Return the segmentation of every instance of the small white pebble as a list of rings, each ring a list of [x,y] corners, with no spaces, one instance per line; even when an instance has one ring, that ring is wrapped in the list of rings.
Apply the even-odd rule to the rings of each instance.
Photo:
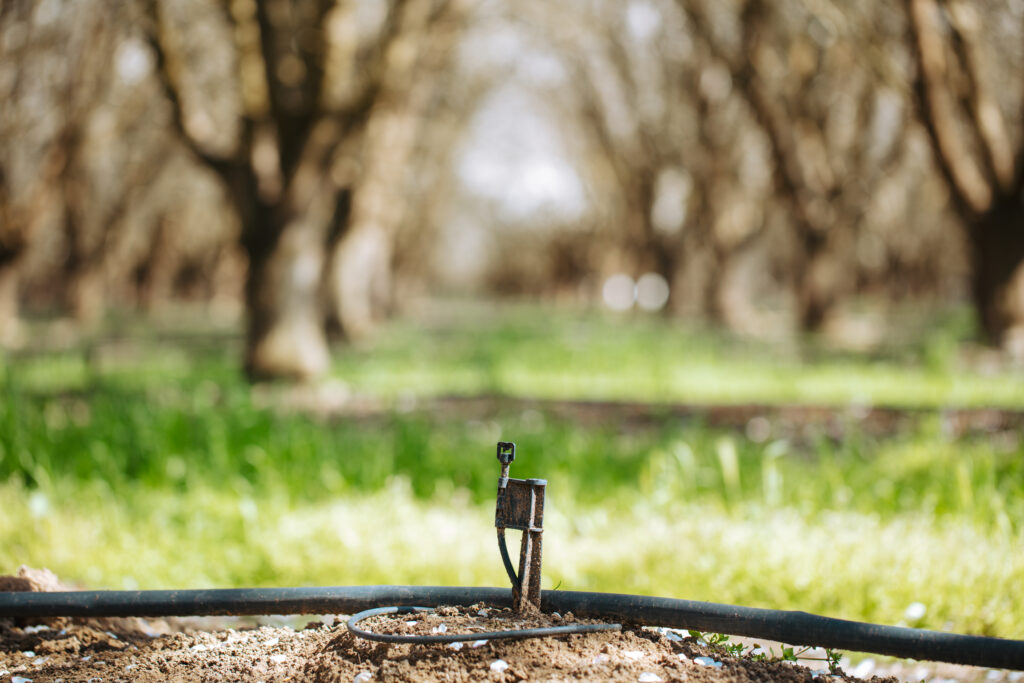
[[[448,630],[446,624],[440,624],[440,625],[432,628],[430,633],[444,633]]]
[[[486,609],[480,609],[477,613],[478,616],[483,617],[487,617],[489,613]]]
[[[30,650],[25,650],[27,651],[22,651],[22,655],[26,656],[24,657],[32,658],[36,656],[34,651]]]
[[[453,642],[448,644],[448,647],[453,650],[458,651],[462,649],[464,644],[461,642]]]
[[[283,654],[276,654],[269,657],[272,662],[280,664],[287,660],[287,656]]]
[[[419,623],[417,620],[410,620],[405,622],[405,624],[409,626],[413,626]]]
[[[490,670],[500,673],[504,671],[509,668],[509,664],[505,661],[501,659],[497,659],[490,664]]]
[[[193,651],[201,652],[206,650],[207,652],[208,648],[205,644],[199,644],[192,646],[190,649]]]
[[[601,664],[606,662],[610,659],[608,655],[603,653],[599,654],[593,658],[592,663],[597,664]]]
[[[267,647],[271,647],[277,645],[280,641],[278,640],[280,639],[275,637],[265,642],[264,645]]]
[[[112,638],[116,640],[119,639],[117,635],[112,632],[108,630],[104,632]]]
[[[476,648],[478,648],[490,642],[486,639],[480,639],[472,642],[471,647]]]
[[[373,679],[373,674],[367,671],[363,671],[356,675],[353,680],[353,683],[365,683]]]
[[[626,651],[622,654],[628,659],[633,660],[638,660],[644,657],[644,653],[641,651]]]
[[[679,634],[675,632],[670,630],[665,630],[665,637],[671,641],[682,641],[683,639]]]
[[[686,654],[680,653],[677,656],[681,661],[685,662],[689,661],[689,657]]]
[[[33,661],[33,665],[38,666],[39,666],[46,662],[49,658],[50,657],[38,657]]]
[[[23,677],[19,676],[13,676],[10,683],[32,683],[33,679]]]
[[[129,671],[134,668],[135,668],[136,664],[132,663],[133,664],[129,664],[125,667],[125,671]]]
[[[81,659],[81,661],[87,661],[91,660],[92,657],[90,656],[83,656],[79,659]]]
[[[561,614],[558,612],[553,612],[551,616],[552,616],[553,619],[557,620],[561,620],[562,618]]]
[[[641,673],[637,679],[639,683],[659,683],[664,680],[655,673],[646,671]]]
[[[716,661],[710,657],[703,656],[701,657],[697,657],[693,659],[694,663],[704,666],[711,666],[720,668],[722,666],[722,662]]]
[[[46,630],[50,630],[50,627],[45,625],[37,625],[33,626],[28,626],[23,629],[24,634],[35,634]]]

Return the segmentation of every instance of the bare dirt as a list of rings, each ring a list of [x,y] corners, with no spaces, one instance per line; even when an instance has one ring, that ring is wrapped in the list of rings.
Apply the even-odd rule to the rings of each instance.
[[[863,680],[845,674],[836,676],[790,662],[769,662],[729,656],[722,649],[706,645],[683,633],[662,629],[634,628],[623,631],[525,640],[480,640],[448,645],[388,645],[353,637],[337,614],[309,621],[304,628],[246,625],[238,619],[222,622],[194,619],[73,619],[25,620],[0,619],[0,683],[143,681],[340,681],[348,683],[375,681],[558,681],[597,680],[618,682],[699,681],[780,681],[828,683]],[[427,614],[377,616],[360,624],[373,632],[413,634],[482,632],[515,628],[562,625],[576,621],[572,615],[542,614],[519,618],[507,609],[478,605],[466,608],[444,607]],[[0,590],[65,590],[52,573],[22,568],[17,577],[0,577]],[[869,680],[879,683],[899,680],[875,676]]]
[[[8,627],[0,630],[0,671],[9,671],[10,680],[55,681],[288,681],[451,681],[596,680],[619,681],[812,681],[812,672],[804,667],[733,659],[695,644],[692,640],[670,641],[664,634],[643,630],[515,641],[466,642],[457,650],[450,645],[387,645],[354,638],[342,623],[328,626],[316,621],[304,630],[264,627],[248,630],[178,633],[151,636],[139,630],[101,628],[107,624],[70,623],[45,629]],[[483,618],[462,610],[454,614],[422,616],[415,628],[406,625],[404,620],[381,618],[370,624],[375,630],[427,632],[443,623],[450,633],[473,627],[490,630],[510,627],[505,613]],[[722,663],[720,668],[694,663],[702,655]],[[536,621],[546,624],[555,622],[546,616]]]

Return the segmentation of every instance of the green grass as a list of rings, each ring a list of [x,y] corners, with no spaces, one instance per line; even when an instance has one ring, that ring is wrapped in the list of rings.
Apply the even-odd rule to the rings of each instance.
[[[512,474],[549,479],[545,587],[646,593],[813,612],[897,624],[912,601],[929,607],[918,625],[1018,637],[1024,632],[1024,506],[1024,447],[1013,434],[947,437],[938,413],[926,414],[901,433],[879,439],[853,430],[840,442],[812,433],[804,439],[755,442],[743,433],[665,417],[645,427],[614,419],[595,425],[505,403],[474,419],[405,410],[406,397],[459,391],[574,398],[866,402],[904,405],[993,404],[1024,407],[1024,382],[1010,373],[989,378],[963,367],[943,330],[875,357],[759,345],[655,321],[516,309],[426,326],[402,321],[383,331],[375,346],[339,350],[335,370],[353,392],[395,399],[395,407],[371,418],[319,417],[264,406],[267,392],[251,392],[237,374],[237,339],[216,335],[185,349],[146,332],[81,351],[18,356],[3,363],[0,395],[0,572],[24,564],[49,567],[66,579],[97,587],[174,587],[372,583],[499,584],[504,581],[492,534],[496,440],[513,438],[520,449]],[[289,390],[280,387],[269,394],[283,401]]]
[[[689,502],[664,507],[638,499],[633,506],[577,506],[553,493],[547,516],[543,588],[641,593],[776,608],[793,608],[853,619],[899,624],[908,605],[918,600],[928,606],[924,618],[912,625],[1020,637],[1024,598],[1018,590],[1024,571],[1020,534],[1007,534],[952,517],[937,518],[928,514],[885,516],[828,510],[809,516],[793,510],[749,505],[725,515],[718,507]],[[505,580],[493,535],[493,506],[472,504],[466,494],[450,489],[428,499],[417,498],[401,479],[374,493],[305,502],[271,497],[242,495],[206,486],[181,493],[143,490],[115,494],[99,483],[70,491],[57,487],[44,494],[9,485],[0,488],[5,504],[0,515],[0,564],[13,570],[19,563],[49,567],[62,576],[92,587],[133,588],[377,584],[502,585]]]
[[[457,308],[449,322],[425,335],[418,320],[395,324],[375,342],[372,350],[345,350],[337,356],[336,372],[357,390],[392,396],[495,393],[512,396],[633,400],[657,402],[770,403],[797,402],[926,407],[971,406],[1024,407],[1024,373],[968,368],[956,353],[959,343],[970,335],[961,313],[912,339],[886,344],[871,355],[833,352],[815,342],[767,345],[649,316],[611,316],[524,307],[476,310],[471,318]]]

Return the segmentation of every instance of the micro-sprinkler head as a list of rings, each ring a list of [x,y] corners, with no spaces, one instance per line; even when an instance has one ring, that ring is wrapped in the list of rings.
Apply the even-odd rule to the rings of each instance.
[[[515,459],[515,444],[512,442],[498,442],[497,447],[497,458],[502,466],[499,481],[499,489],[504,489],[507,484],[510,465]]]

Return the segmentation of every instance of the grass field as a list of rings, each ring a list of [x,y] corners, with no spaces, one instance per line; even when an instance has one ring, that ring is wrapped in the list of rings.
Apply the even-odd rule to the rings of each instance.
[[[937,409],[952,406],[1024,407],[1024,375],[1004,368],[992,373],[957,350],[964,327],[957,317],[869,356],[835,351],[813,344],[771,347],[648,318],[614,319],[595,314],[518,307],[395,322],[369,346],[339,349],[333,373],[351,395],[376,397],[385,408],[370,417],[316,416],[280,408],[286,388],[253,393],[237,374],[238,342],[232,335],[176,332],[172,339],[154,324],[129,324],[103,340],[66,351],[25,354],[3,360],[0,398],[0,571],[22,564],[49,567],[68,580],[95,587],[179,587],[379,583],[503,584],[504,577],[493,536],[494,443],[500,438],[518,442],[514,475],[549,479],[544,587],[645,593],[806,611],[898,624],[912,602],[927,606],[914,625],[1020,637],[1024,627],[1024,447],[1014,433],[949,436]],[[641,426],[612,417],[597,425],[507,403],[470,418],[419,410],[411,399],[449,393],[670,402],[807,402],[932,408],[898,434],[878,438],[851,427],[841,441],[811,430],[798,439],[766,438],[666,416]]]

